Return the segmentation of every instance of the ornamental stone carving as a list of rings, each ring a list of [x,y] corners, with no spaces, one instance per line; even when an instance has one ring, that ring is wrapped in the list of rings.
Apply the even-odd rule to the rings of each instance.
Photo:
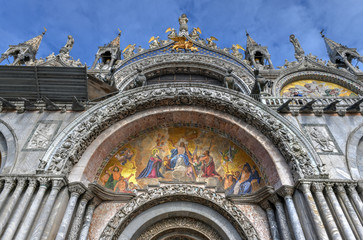
[[[221,236],[211,227],[204,223],[193,218],[181,217],[176,217],[172,218],[166,219],[155,224],[150,227],[136,239],[140,240],[149,239],[153,239],[160,234],[169,230],[179,229],[177,228],[183,229],[187,232],[191,230],[195,230],[197,232],[202,234],[206,239],[211,240],[222,240]]]
[[[70,183],[68,187],[69,192],[73,195],[79,196],[79,195],[83,194],[86,190],[85,186],[83,184],[79,183]]]
[[[50,172],[57,174],[68,174],[81,157],[83,153],[92,141],[104,130],[116,122],[129,116],[136,112],[156,107],[166,106],[189,105],[193,103],[194,106],[206,107],[233,115],[251,125],[268,137],[285,158],[291,168],[294,179],[297,180],[309,176],[314,176],[319,175],[319,171],[316,165],[318,157],[306,138],[302,135],[300,131],[293,126],[285,119],[276,113],[250,98],[246,96],[230,90],[220,87],[200,85],[186,87],[182,85],[176,85],[173,87],[166,85],[159,85],[157,86],[148,86],[141,89],[131,90],[122,94],[117,95],[94,107],[83,114],[75,124],[70,126],[65,131],[65,136],[57,138],[43,158],[49,160],[44,170]]]
[[[260,239],[255,229],[248,219],[233,203],[221,195],[206,189],[194,186],[184,185],[171,185],[153,189],[146,192],[142,193],[133,199],[119,210],[108,223],[101,235],[100,239],[104,240],[109,239],[117,239],[120,235],[125,227],[129,222],[131,216],[137,214],[138,209],[145,210],[145,208],[151,207],[161,202],[168,202],[172,201],[176,198],[183,199],[188,199],[197,202],[197,201],[210,206],[215,206],[223,210],[222,214],[226,214],[231,223],[235,225],[236,229],[242,236],[252,240]]]
[[[197,66],[202,69],[205,68],[209,69],[213,72],[218,71],[223,75],[226,69],[232,69],[235,79],[236,83],[242,90],[245,94],[249,94],[254,85],[254,77],[252,73],[252,69],[248,66],[242,67],[222,59],[209,56],[190,54],[166,54],[153,57],[149,57],[133,62],[126,66],[115,66],[119,69],[115,72],[114,76],[116,87],[121,91],[125,89],[133,80],[137,74],[137,69],[141,67],[143,68],[145,73],[150,71],[151,69],[166,68],[182,64],[188,66],[193,67]]]

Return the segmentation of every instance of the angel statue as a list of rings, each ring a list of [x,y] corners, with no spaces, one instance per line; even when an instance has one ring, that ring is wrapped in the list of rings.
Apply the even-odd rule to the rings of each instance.
[[[149,43],[150,43],[149,45],[150,49],[159,47],[160,43],[159,40],[159,36],[155,37],[154,36],[150,38]]]
[[[293,44],[295,51],[295,57],[299,62],[302,61],[305,55],[304,51],[301,46],[298,40],[295,36],[294,34],[291,34],[289,39],[292,44]]]
[[[173,28],[168,28],[165,33],[170,32],[168,35],[168,38],[171,39],[177,37],[177,34],[175,29]]]
[[[241,46],[238,44],[233,44],[232,47],[232,52],[231,54],[237,58],[240,59],[244,58],[243,57],[242,53],[239,52],[239,49],[242,49],[244,51],[246,50]]]
[[[136,48],[136,44],[129,44],[123,51],[123,55],[125,59],[128,58],[132,57],[134,55],[134,51]]]
[[[194,40],[195,40],[199,39],[201,32],[200,28],[199,27],[197,28],[194,27],[192,32],[191,32],[189,36]]]
[[[207,41],[207,45],[208,47],[216,49],[217,47],[215,42],[212,41],[218,41],[218,39],[212,36],[211,37],[206,39]]]

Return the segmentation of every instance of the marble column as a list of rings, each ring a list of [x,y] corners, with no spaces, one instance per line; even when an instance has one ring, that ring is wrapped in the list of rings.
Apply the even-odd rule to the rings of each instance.
[[[347,191],[350,198],[353,202],[358,212],[361,217],[362,221],[363,219],[363,203],[358,194],[356,189],[357,185],[352,183],[348,183],[350,184],[347,184]]]
[[[31,227],[38,212],[40,205],[42,202],[45,193],[49,185],[49,180],[50,179],[41,177],[42,178],[38,178],[39,184],[40,185],[37,193],[28,212],[22,225],[17,234],[15,239],[20,240],[26,239],[29,231]]]
[[[3,189],[4,183],[4,179],[0,179],[0,195]]]
[[[19,204],[15,211],[14,215],[12,216],[3,236],[3,239],[13,239],[13,237],[17,229],[19,224],[22,219],[24,213],[27,208],[35,190],[38,184],[38,183],[37,179],[33,178],[29,179],[29,180],[27,189],[21,200],[21,204]]]
[[[355,239],[355,236],[350,226],[342,209],[334,192],[332,188],[333,184],[329,183],[325,183],[325,189],[328,197],[331,203],[337,218],[337,219],[340,223],[342,232],[346,239]]]
[[[0,222],[0,235],[2,234],[9,219],[13,211],[14,207],[15,207],[24,188],[26,184],[26,178],[17,178],[17,182],[16,187],[14,191],[7,204],[3,210],[0,216],[1,221]]]
[[[4,187],[0,195],[0,212],[9,194],[16,184],[15,181],[15,179],[11,177],[6,177],[5,180]]]
[[[86,206],[89,200],[93,198],[95,196],[90,192],[85,192],[87,193],[83,194],[82,198],[78,206],[75,217],[73,221],[71,229],[68,236],[68,240],[77,240],[80,229],[84,217],[85,209],[86,211]]]
[[[350,217],[351,217],[353,224],[360,238],[363,239],[363,227],[357,214],[346,193],[345,188],[345,184],[338,184],[340,183],[336,184],[336,189],[339,196],[343,201],[346,208]]]
[[[38,240],[41,239],[44,230],[48,221],[49,216],[53,208],[54,203],[59,192],[62,187],[63,187],[64,183],[63,179],[53,179],[52,182],[52,188],[50,193],[38,218],[34,229],[31,235],[30,239],[34,240]]]
[[[358,182],[357,189],[357,191],[362,201],[363,201],[363,182]]]
[[[316,202],[320,210],[320,212],[325,223],[327,229],[330,236],[333,240],[342,240],[342,238],[335,221],[323,194],[324,187],[324,183],[312,183],[311,189],[315,196],[317,200]]]
[[[78,200],[79,196],[85,192],[85,186],[81,183],[70,183],[68,189],[71,194],[68,204],[61,223],[56,238],[56,240],[64,240],[66,237],[71,220]]]
[[[313,219],[315,229],[319,239],[324,240],[328,240],[329,238],[327,234],[322,221],[318,210],[311,192],[310,189],[310,183],[302,182],[304,183],[300,183],[300,190],[302,191],[305,198],[308,204],[309,210]]]
[[[92,219],[93,214],[95,209],[101,202],[100,198],[94,197],[91,202],[88,206],[86,211],[83,224],[81,230],[79,238],[79,240],[87,240],[88,234]]]
[[[271,207],[270,203],[266,200],[260,203],[261,206],[266,212],[269,224],[272,240],[280,240],[280,236],[275,216],[274,211]]]
[[[278,194],[284,198],[286,204],[294,235],[296,240],[305,240],[304,234],[301,225],[292,197],[292,195],[294,191],[294,187],[287,186],[283,186],[278,190]]]
[[[279,230],[280,236],[280,238],[284,240],[291,240],[291,235],[289,230],[283,205],[277,195],[271,195],[273,196],[269,197],[269,201],[270,201],[275,205],[277,218],[279,224],[280,232]]]

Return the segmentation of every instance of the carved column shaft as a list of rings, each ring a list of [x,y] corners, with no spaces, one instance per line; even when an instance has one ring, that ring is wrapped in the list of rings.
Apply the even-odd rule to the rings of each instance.
[[[3,236],[4,239],[13,239],[13,237],[17,229],[19,224],[22,219],[24,213],[27,208],[37,186],[37,180],[35,179],[30,179],[28,185],[28,187],[25,193],[22,198],[21,202],[16,209],[14,214],[11,219],[7,227]]]
[[[363,239],[363,226],[362,226],[359,218],[347,195],[343,184],[338,184],[337,187],[337,192],[340,197],[343,201],[349,214],[353,222],[353,224],[360,238]]]
[[[18,240],[22,240],[27,238],[28,233],[33,223],[38,211],[43,198],[46,191],[48,187],[49,180],[45,178],[41,178],[39,180],[40,182],[40,186],[37,193],[27,214],[21,228],[19,230],[18,234],[16,235],[16,239]]]
[[[362,219],[363,219],[363,203],[358,194],[356,190],[356,185],[352,184],[348,185],[348,193],[356,208],[358,212]]]
[[[1,210],[10,192],[13,188],[15,185],[15,180],[12,178],[6,178],[3,190],[0,195],[0,210]]]
[[[313,191],[315,195],[317,200],[317,204],[320,209],[321,213],[327,228],[330,236],[333,240],[342,240],[342,238],[339,231],[332,214],[327,203],[325,198],[322,192],[325,186],[321,183],[313,183],[312,186],[312,191]]]
[[[8,221],[19,198],[24,188],[26,183],[26,179],[22,178],[24,179],[19,179],[18,178],[16,187],[12,195],[7,204],[3,210],[0,216],[1,221],[0,222],[0,235],[1,235],[5,228],[5,226],[8,222]]]
[[[332,185],[330,184],[325,184],[325,188],[327,193],[327,195],[332,205],[338,220],[340,222],[344,236],[348,239],[355,239],[355,236],[348,222],[340,205],[332,188]]]
[[[308,204],[309,210],[311,213],[312,218],[313,216],[314,226],[318,235],[319,239],[324,240],[328,240],[329,238],[327,234],[319,214],[319,212],[316,206],[314,199],[310,190],[310,183],[303,183],[300,185],[300,189],[301,189],[306,200]]]
[[[87,202],[94,196],[87,192],[86,192],[80,202],[77,209],[76,215],[73,221],[73,223],[71,229],[69,233],[68,240],[77,240],[78,234],[79,233],[86,208]]]
[[[285,214],[284,208],[281,202],[278,197],[279,196],[273,196],[268,199],[275,204],[277,219],[279,224],[280,232],[279,230],[281,239],[285,240],[289,240],[291,239],[291,235],[289,230],[288,225]]]
[[[35,227],[30,238],[30,239],[35,240],[37,240],[41,239],[44,230],[51,212],[53,208],[54,203],[58,194],[58,193],[63,185],[63,181],[58,179],[56,180],[52,180],[52,188],[47,200],[38,219]]]
[[[261,203],[262,208],[265,209],[269,223],[270,231],[272,239],[273,240],[280,240],[280,235],[279,233],[277,224],[274,212],[270,205],[271,204],[267,201],[265,201]]]
[[[66,238],[66,237],[73,213],[77,203],[79,195],[83,193],[84,193],[85,189],[82,185],[78,184],[73,184],[69,186],[69,191],[71,192],[71,196],[68,202],[68,204],[64,215],[59,229],[56,238],[56,240],[62,240]]]
[[[83,224],[81,230],[79,238],[79,240],[87,240],[89,230],[92,219],[93,214],[96,207],[100,202],[101,201],[97,198],[94,198],[90,204],[88,206],[85,215]]]

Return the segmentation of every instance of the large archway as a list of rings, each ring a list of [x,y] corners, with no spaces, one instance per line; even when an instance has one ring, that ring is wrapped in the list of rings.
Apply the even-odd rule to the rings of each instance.
[[[57,137],[43,158],[44,164],[42,169],[56,173],[69,173],[74,165],[78,162],[87,148],[103,131],[111,126],[116,122],[138,112],[157,107],[166,106],[187,106],[193,104],[194,106],[207,107],[218,111],[225,112],[242,120],[255,128],[268,138],[284,157],[292,171],[294,179],[298,179],[319,174],[317,166],[321,162],[311,145],[303,134],[285,119],[249,97],[224,88],[201,84],[196,86],[177,86],[171,87],[167,85],[158,85],[135,89],[113,97],[96,106],[81,116],[71,125]]]

